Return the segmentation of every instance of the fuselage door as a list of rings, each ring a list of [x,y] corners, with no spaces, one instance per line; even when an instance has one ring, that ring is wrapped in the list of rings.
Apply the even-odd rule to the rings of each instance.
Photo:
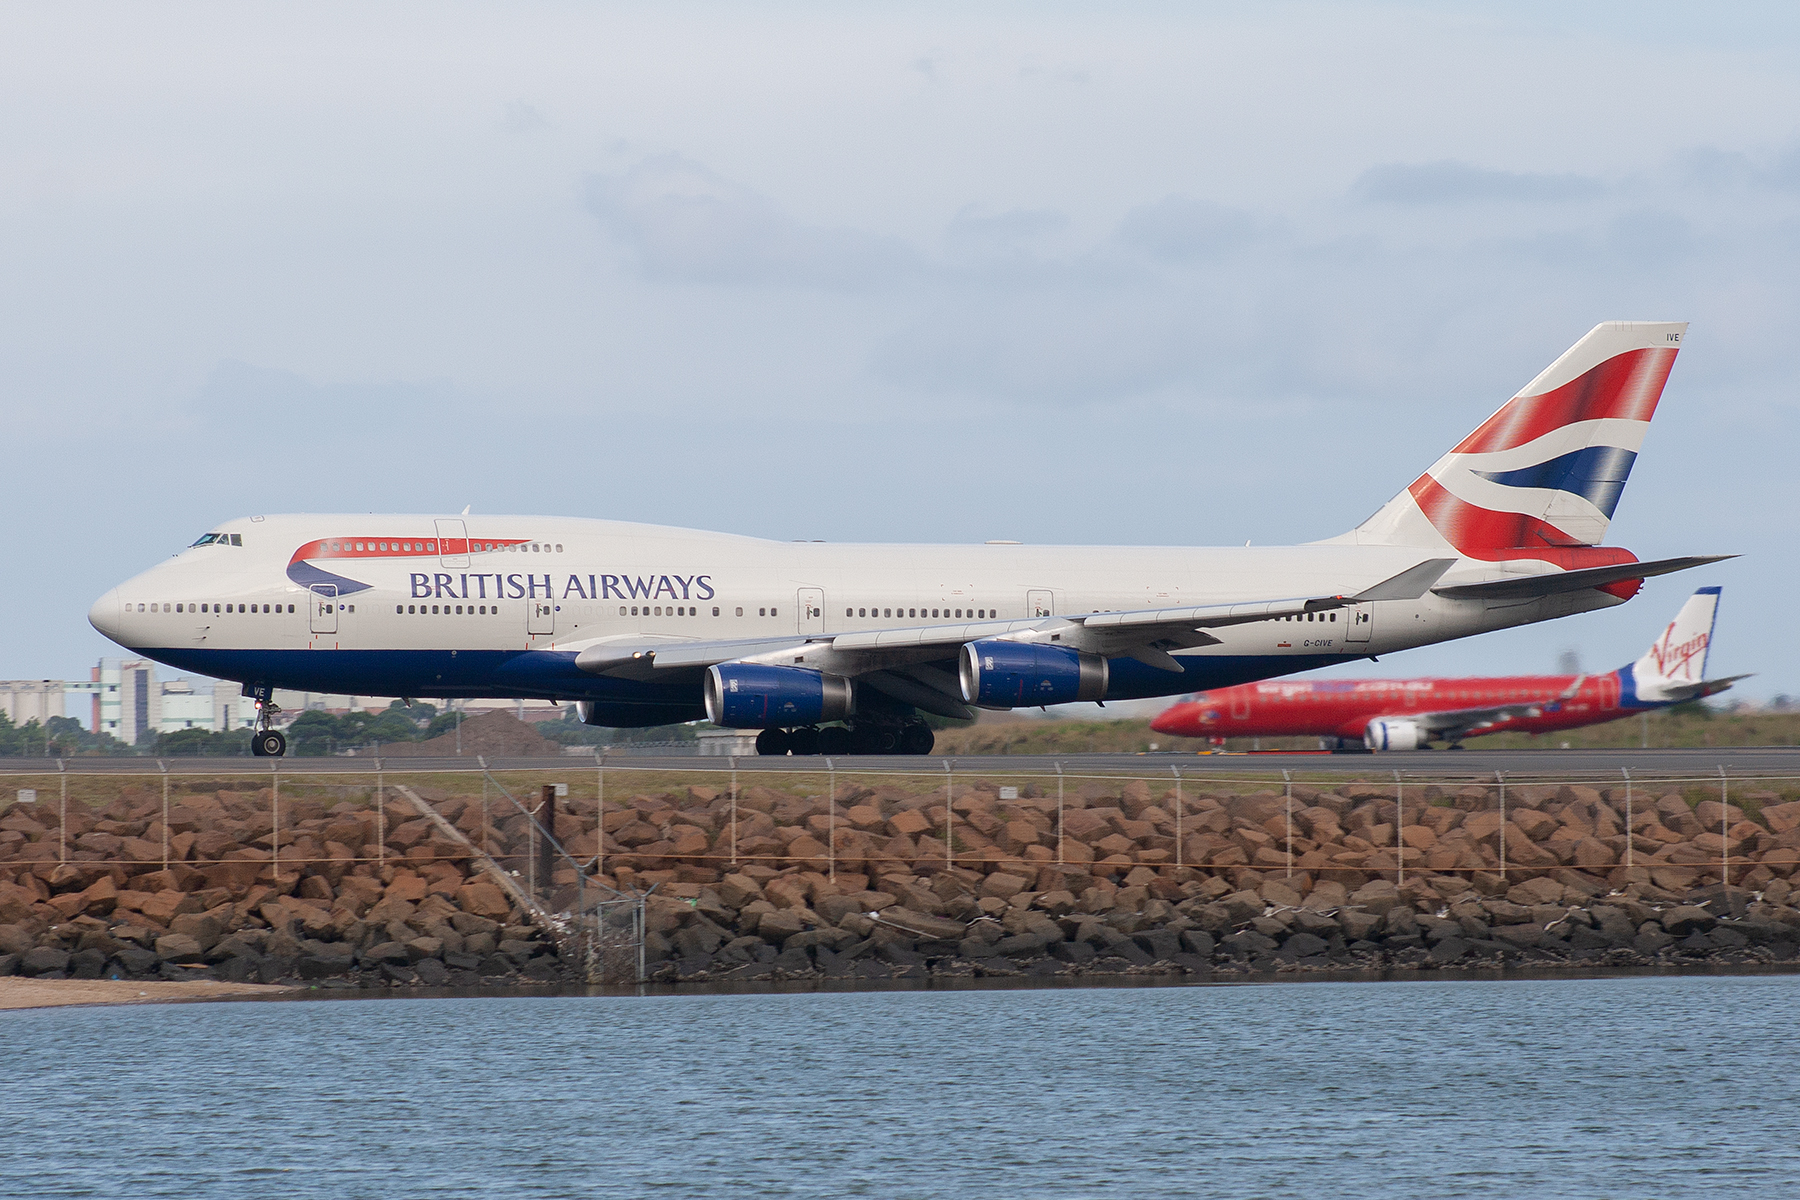
[[[466,568],[470,566],[469,545],[465,523],[460,519],[436,519],[435,525],[441,565],[447,568]]]
[[[546,597],[528,599],[527,614],[527,631],[529,635],[551,635],[555,633],[557,605],[552,597]]]
[[[337,614],[337,584],[316,584],[311,586],[309,595],[310,607],[309,629],[316,634],[334,634],[338,631]]]
[[[1609,673],[1598,678],[1597,682],[1601,709],[1607,711],[1618,709],[1620,695],[1619,681],[1616,673]]]
[[[1033,618],[1047,617],[1053,615],[1053,592],[1048,589],[1028,589],[1026,612],[1028,617]]]
[[[1234,687],[1229,690],[1229,712],[1232,719],[1237,720],[1244,720],[1250,718],[1250,698],[1248,690],[1242,687]]]
[[[825,629],[823,613],[824,605],[824,591],[818,588],[798,588],[796,605],[799,634],[806,636],[825,634]]]
[[[1344,635],[1345,644],[1369,643],[1372,630],[1372,605],[1349,605],[1340,611],[1344,614],[1343,619],[1348,621]]]

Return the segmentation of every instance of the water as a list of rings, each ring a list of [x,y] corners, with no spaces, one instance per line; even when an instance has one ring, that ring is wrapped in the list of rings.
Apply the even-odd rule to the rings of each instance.
[[[1800,1179],[1793,1113],[1800,1072],[1790,1021],[1800,979],[1790,976],[618,998],[457,999],[215,1004],[0,1014],[7,1079],[0,1093],[0,1192],[13,1196],[246,1197],[1320,1197],[1690,1197],[1786,1194]]]

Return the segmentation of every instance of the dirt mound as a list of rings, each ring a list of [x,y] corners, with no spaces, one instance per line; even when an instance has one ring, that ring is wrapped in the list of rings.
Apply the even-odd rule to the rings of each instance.
[[[530,726],[508,713],[496,710],[482,715],[466,718],[461,724],[460,749],[463,757],[476,756],[512,757],[562,754],[561,745],[542,736]],[[381,749],[381,757],[452,757],[458,754],[458,736],[454,731],[441,737],[416,743],[385,744]]]

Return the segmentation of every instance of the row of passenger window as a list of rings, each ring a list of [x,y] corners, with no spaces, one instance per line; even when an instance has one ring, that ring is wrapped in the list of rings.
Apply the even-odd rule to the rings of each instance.
[[[454,605],[400,605],[396,604],[396,614],[437,615],[497,615],[499,610],[497,605]]]
[[[846,617],[907,618],[932,619],[986,619],[997,616],[997,610],[979,609],[943,609],[935,608],[926,609],[916,608],[846,608]]]
[[[263,613],[280,612],[295,613],[296,605],[264,604],[220,604],[208,602],[196,605],[191,603],[164,603],[136,604],[136,612],[189,613]]]
[[[1338,614],[1333,611],[1328,613],[1306,613],[1303,618],[1299,615],[1293,615],[1277,618],[1281,621],[1294,622],[1303,620],[1307,622],[1313,622],[1316,617],[1319,622],[1337,622]]]
[[[416,552],[435,553],[439,550],[437,541],[413,542],[371,541],[367,542],[333,542],[325,544],[331,552],[411,553]],[[472,541],[468,543],[470,552],[563,552],[562,544],[544,544],[534,543],[510,544]],[[204,540],[196,545],[206,544]]]

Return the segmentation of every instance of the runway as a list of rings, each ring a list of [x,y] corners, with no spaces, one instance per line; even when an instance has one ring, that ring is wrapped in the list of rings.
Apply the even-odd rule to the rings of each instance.
[[[493,771],[592,772],[598,768],[689,773],[764,772],[1009,775],[1131,776],[1201,778],[1280,777],[1284,770],[1296,778],[1336,775],[1375,778],[1493,780],[1498,772],[1510,778],[1601,781],[1622,780],[1626,771],[1641,779],[1681,777],[1800,778],[1800,746],[1707,749],[1515,750],[1414,751],[1379,754],[1264,753],[1256,754],[1078,754],[1063,756],[922,757],[894,756],[772,758],[609,754],[601,760],[585,756],[486,759],[485,768]],[[72,774],[161,775],[303,776],[480,772],[484,762],[473,756],[439,758],[287,757],[283,758],[87,758],[63,760],[0,759],[0,776],[54,776],[63,768]]]

